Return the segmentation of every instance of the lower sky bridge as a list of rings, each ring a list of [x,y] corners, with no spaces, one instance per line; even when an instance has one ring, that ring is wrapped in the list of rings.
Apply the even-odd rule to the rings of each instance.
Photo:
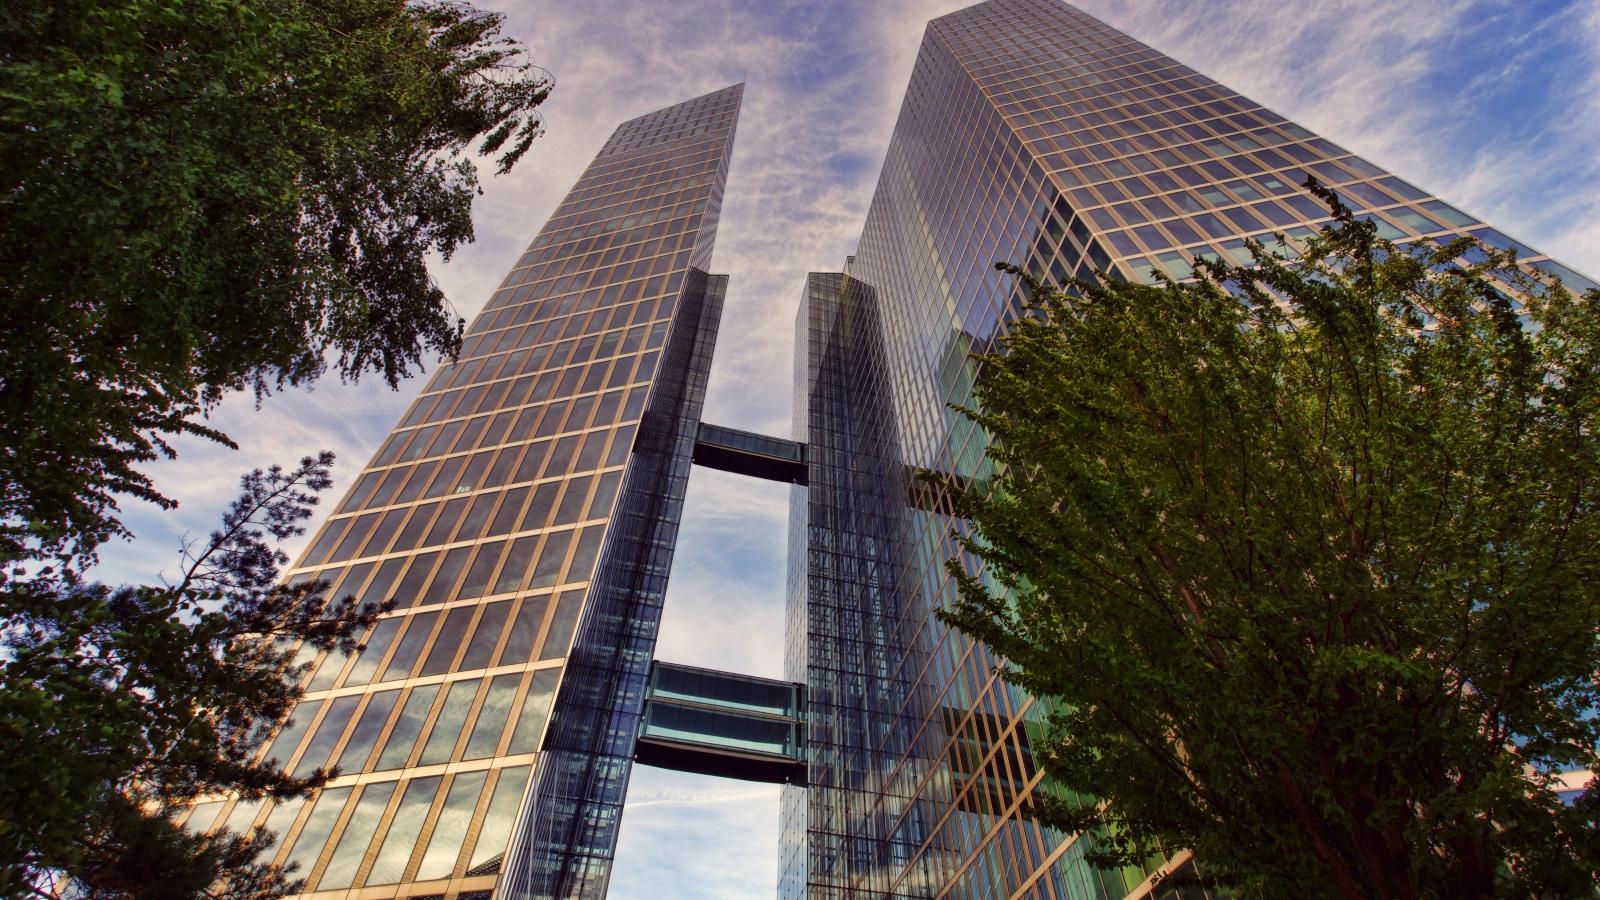
[[[681,771],[762,782],[806,785],[804,687],[799,684],[655,661],[652,667],[634,760],[642,764]]]

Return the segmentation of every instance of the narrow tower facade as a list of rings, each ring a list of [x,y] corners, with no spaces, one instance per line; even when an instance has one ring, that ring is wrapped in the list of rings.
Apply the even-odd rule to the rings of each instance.
[[[298,865],[306,897],[426,897],[486,899],[499,882],[501,896],[603,895],[687,472],[689,447],[698,418],[726,277],[707,274],[742,94],[737,85],[629,121],[619,126],[466,332],[460,357],[435,373],[290,573],[291,580],[324,579],[337,595],[393,604],[353,655],[311,655],[306,694],[266,753],[299,774],[337,765],[341,774],[310,799],[267,808],[230,800],[218,817],[236,831],[263,825],[279,835],[273,858]]]

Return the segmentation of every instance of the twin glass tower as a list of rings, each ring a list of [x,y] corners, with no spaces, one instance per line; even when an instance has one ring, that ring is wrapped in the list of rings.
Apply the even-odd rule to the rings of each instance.
[[[984,477],[984,436],[948,408],[969,401],[977,373],[970,354],[991,349],[1024,298],[991,264],[1009,260],[1042,279],[1187,277],[1197,257],[1247,258],[1244,238],[1301,240],[1328,217],[1298,186],[1313,174],[1392,239],[1473,235],[1582,290],[1593,283],[1357,156],[1057,0],[989,0],[928,25],[856,253],[839,272],[808,275],[796,327],[794,439],[770,438],[702,423],[699,416],[728,278],[708,273],[742,94],[739,84],[626,122],[617,129],[469,328],[459,358],[436,372],[290,574],[369,601],[395,601],[356,655],[313,657],[304,699],[265,753],[298,773],[336,764],[341,774],[309,801],[266,806],[221,799],[195,808],[190,827],[271,828],[276,860],[298,863],[306,897],[502,900],[604,896],[632,762],[783,783],[779,896],[823,900],[971,897],[1101,898],[1203,896],[1159,885],[1167,873],[1192,863],[1184,853],[1135,869],[1100,873],[1082,862],[1091,837],[1055,833],[1030,813],[1047,783],[1030,748],[1042,737],[1046,705],[999,681],[993,654],[933,617],[955,597],[943,563],[959,556],[950,504],[913,477],[918,471]],[[783,683],[654,662],[654,645],[687,479],[696,462],[791,484],[785,678]]]

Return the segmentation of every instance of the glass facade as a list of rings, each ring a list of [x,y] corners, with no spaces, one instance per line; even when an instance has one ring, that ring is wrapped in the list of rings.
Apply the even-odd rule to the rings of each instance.
[[[603,893],[631,748],[634,735],[726,278],[707,274],[742,94],[739,84],[621,124],[466,332],[460,357],[437,370],[287,577],[294,581],[324,578],[338,595],[396,604],[365,637],[360,653],[313,656],[304,698],[264,754],[300,775],[337,765],[340,774],[309,800],[273,806],[221,799],[197,807],[190,826],[269,827],[280,836],[272,858],[297,864],[306,896],[482,898],[495,888],[515,835],[518,855],[549,872],[577,873],[571,895]],[[575,863],[551,863],[549,835],[577,821],[590,839]],[[513,894],[546,893],[535,884],[501,890]]]
[[[1061,790],[1046,779],[1031,754],[1045,729],[1046,705],[999,680],[991,652],[940,623],[933,614],[956,597],[946,560],[978,570],[953,541],[949,500],[913,477],[921,469],[963,479],[986,476],[985,436],[949,408],[969,402],[977,372],[969,354],[992,349],[1025,300],[1011,278],[992,269],[1003,260],[1056,284],[1102,271],[1129,280],[1190,276],[1195,259],[1218,254],[1248,262],[1244,239],[1286,235],[1285,252],[1328,219],[1325,208],[1299,186],[1312,175],[1396,241],[1471,234],[1582,291],[1594,282],[1345,150],[1058,0],[991,0],[932,21],[926,30],[857,250],[840,274],[811,275],[797,325],[795,439],[808,443],[808,488],[792,488],[785,677],[808,684],[809,788],[783,789],[780,898],[1093,898],[1205,896],[1158,883],[1166,872],[1189,863],[1185,854],[1122,871],[1095,871],[1081,860],[1090,838],[1053,832],[1029,814],[1036,795]]]

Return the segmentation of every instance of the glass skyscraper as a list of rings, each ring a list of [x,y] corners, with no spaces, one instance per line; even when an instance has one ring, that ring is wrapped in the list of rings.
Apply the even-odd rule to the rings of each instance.
[[[290,580],[324,579],[338,595],[394,603],[352,659],[334,652],[313,659],[304,698],[265,753],[298,774],[336,765],[341,773],[313,798],[269,808],[229,800],[195,813],[241,832],[256,823],[277,832],[276,860],[297,863],[307,896],[486,898],[502,876],[524,897],[572,890],[602,890],[626,780],[726,278],[707,273],[743,88],[737,85],[626,122],[617,129],[467,331],[459,358],[437,371],[290,573]],[[505,877],[508,850],[523,867]]]
[[[986,476],[985,438],[949,404],[969,404],[977,371],[970,353],[992,350],[1026,299],[1015,280],[992,267],[1005,260],[1048,282],[1107,275],[1153,282],[1155,271],[1186,279],[1197,258],[1215,254],[1249,262],[1244,239],[1298,241],[1329,220],[1325,207],[1299,187],[1312,175],[1395,240],[1470,234],[1583,291],[1594,283],[1380,168],[1058,0],[992,0],[931,21],[925,32],[856,252],[840,274],[812,274],[797,319],[796,438],[809,444],[809,487],[792,489],[786,676],[807,685],[808,786],[784,788],[779,897],[836,900],[907,898],[1099,898],[1182,896],[1156,884],[1188,854],[1123,871],[1096,871],[1082,861],[1090,838],[1056,833],[1030,815],[1035,795],[1052,791],[1031,750],[1043,735],[1047,707],[994,676],[997,661],[985,648],[939,622],[933,613],[956,599],[944,562],[960,558],[949,502],[914,477],[922,470],[962,480]]]
[[[273,858],[298,864],[309,897],[543,898],[604,896],[632,761],[783,783],[779,896],[828,900],[953,897],[1117,898],[1178,896],[1157,882],[1189,861],[1183,853],[1130,870],[1096,872],[1082,860],[1090,838],[1052,832],[1030,813],[1039,793],[1054,791],[1034,757],[1048,709],[995,677],[995,657],[933,616],[955,598],[945,560],[959,557],[951,505],[919,472],[964,479],[986,476],[984,436],[948,406],[970,402],[977,352],[993,349],[1025,297],[992,263],[1012,261],[1041,279],[1186,277],[1207,254],[1246,260],[1245,238],[1301,240],[1328,219],[1324,208],[1298,186],[1313,175],[1395,240],[1471,234],[1583,289],[1588,280],[1379,168],[1057,0],[989,0],[928,25],[857,250],[840,272],[808,276],[796,326],[794,440],[766,438],[699,422],[727,278],[707,273],[743,87],[735,86],[623,123],[612,136],[468,330],[460,358],[437,371],[288,576],[326,579],[337,594],[394,603],[355,656],[311,655],[305,697],[265,753],[297,773],[337,764],[341,774],[311,799],[270,807],[222,799],[195,808],[190,826],[268,827],[280,836]],[[791,484],[785,683],[653,663],[656,631],[691,462]]]

